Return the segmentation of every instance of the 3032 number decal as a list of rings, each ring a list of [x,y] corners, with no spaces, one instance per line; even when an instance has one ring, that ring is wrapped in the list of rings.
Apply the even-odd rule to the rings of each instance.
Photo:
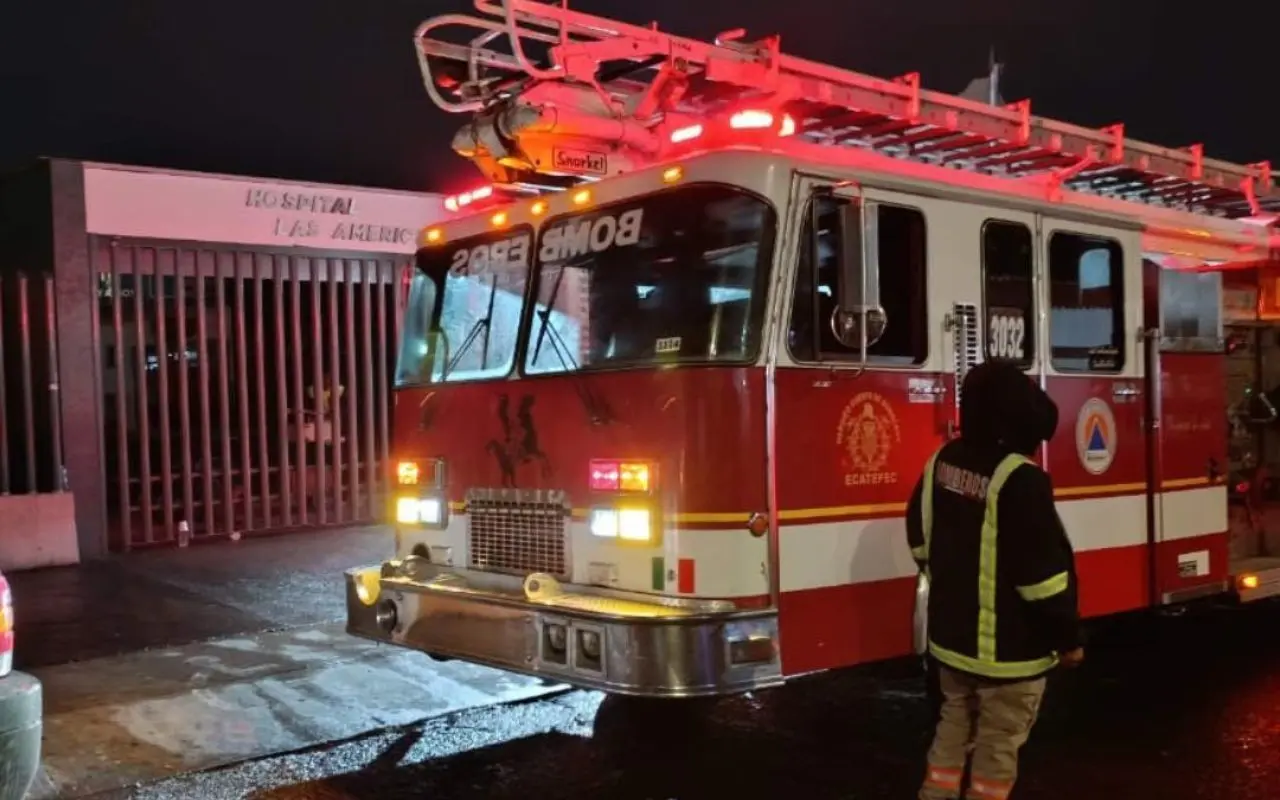
[[[1026,318],[1020,311],[1013,309],[992,309],[989,315],[987,349],[988,357],[1021,361],[1026,359]]]

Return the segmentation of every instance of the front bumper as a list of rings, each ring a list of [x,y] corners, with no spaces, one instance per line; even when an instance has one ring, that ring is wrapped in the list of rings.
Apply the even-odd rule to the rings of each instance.
[[[574,585],[554,594],[527,593],[518,578],[443,568],[413,556],[403,560],[348,571],[345,575],[349,634],[443,657],[455,658],[589,688],[621,694],[661,697],[689,697],[735,693],[780,684],[776,612],[725,610]]]

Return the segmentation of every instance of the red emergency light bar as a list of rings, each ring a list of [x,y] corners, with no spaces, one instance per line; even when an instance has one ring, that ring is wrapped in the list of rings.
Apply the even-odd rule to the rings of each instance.
[[[779,137],[793,136],[797,128],[794,118],[788,114],[778,114],[764,109],[743,109],[731,114],[727,121],[727,131],[748,132],[755,131],[774,134]],[[710,131],[701,122],[677,128],[670,133],[671,144],[681,144],[698,140]],[[717,127],[710,130],[717,131],[725,129]]]
[[[444,201],[444,206],[448,211],[455,212],[466,209],[478,204],[483,205],[483,201],[492,200],[496,194],[492,185],[486,185],[460,194],[447,196]]]

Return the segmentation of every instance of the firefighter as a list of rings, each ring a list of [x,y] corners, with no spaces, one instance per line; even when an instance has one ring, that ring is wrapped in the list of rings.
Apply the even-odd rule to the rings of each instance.
[[[919,800],[1004,800],[1015,784],[1019,751],[1037,718],[1049,671],[1060,665],[1074,667],[1082,661],[1073,552],[1054,504],[1050,477],[1028,458],[1055,431],[1059,412],[1051,399],[1013,364],[991,361],[972,369],[962,383],[959,437],[947,443],[930,459],[908,505],[907,532],[913,556],[931,582],[928,612],[929,656],[936,664],[943,702]],[[969,769],[968,794],[962,794],[966,765]]]

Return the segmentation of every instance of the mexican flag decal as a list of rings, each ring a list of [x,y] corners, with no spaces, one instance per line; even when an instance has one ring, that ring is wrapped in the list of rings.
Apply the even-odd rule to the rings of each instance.
[[[692,594],[695,590],[695,563],[693,559],[678,559],[675,579],[677,584],[677,592],[684,594]],[[664,557],[659,556],[651,558],[651,573],[652,589],[657,592],[666,590],[667,577]]]

